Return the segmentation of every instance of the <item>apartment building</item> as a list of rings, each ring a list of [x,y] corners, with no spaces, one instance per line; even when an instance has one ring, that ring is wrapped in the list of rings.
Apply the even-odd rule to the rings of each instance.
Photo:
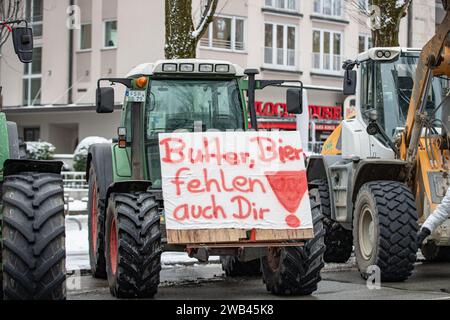
[[[34,60],[32,64],[24,67],[15,59],[11,45],[4,46],[0,60],[0,79],[3,86],[4,108],[9,118],[19,124],[20,134],[27,141],[45,140],[55,144],[58,153],[71,153],[79,141],[88,136],[103,136],[110,139],[115,136],[120,114],[97,115],[93,108],[97,78],[125,76],[130,69],[141,63],[164,59],[164,45],[165,5],[163,0],[23,0],[25,8],[24,14],[33,26],[36,37]],[[198,46],[198,58],[227,60],[247,68],[259,68],[263,79],[283,79],[303,82],[307,89],[311,117],[315,124],[317,141],[325,139],[341,119],[344,99],[341,93],[343,74],[340,66],[345,59],[352,58],[371,46],[371,35],[364,12],[368,5],[368,0],[220,0],[214,21]],[[415,0],[408,19],[402,20],[400,40],[402,46],[421,47],[434,32],[436,9],[435,1]],[[267,89],[257,95],[259,113],[269,128],[292,129],[296,125],[290,120],[274,121],[285,99],[280,89]],[[204,0],[193,0],[193,16],[199,17]],[[117,105],[121,103],[117,93]]]

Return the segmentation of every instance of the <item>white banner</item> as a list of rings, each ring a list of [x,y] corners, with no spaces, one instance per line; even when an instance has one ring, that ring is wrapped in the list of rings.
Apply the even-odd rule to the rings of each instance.
[[[304,155],[301,145],[301,138],[298,132],[213,132],[209,133],[188,133],[160,134],[160,143],[163,189],[167,230],[238,229],[250,230],[254,229],[293,230],[313,228],[306,176]]]

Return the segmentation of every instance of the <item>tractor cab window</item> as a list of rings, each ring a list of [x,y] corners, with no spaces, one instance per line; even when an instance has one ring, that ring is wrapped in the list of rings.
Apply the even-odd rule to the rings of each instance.
[[[161,188],[161,177],[160,160],[158,138],[160,133],[181,132],[194,132],[212,130],[224,131],[231,130],[243,130],[245,124],[243,107],[241,103],[241,98],[237,80],[192,80],[185,79],[181,80],[151,80],[150,97],[147,102],[146,111],[146,140],[149,169],[154,188]]]
[[[395,61],[383,62],[373,61],[367,64],[367,90],[362,89],[362,92],[367,92],[366,103],[362,102],[363,112],[372,108],[376,108],[378,112],[378,122],[386,132],[390,139],[392,139],[397,129],[405,127],[411,97],[414,85],[415,75],[419,58],[419,53],[408,53],[400,55]],[[441,101],[441,87],[438,80],[433,83],[432,90],[428,93],[426,108],[429,114],[438,106]],[[365,117],[366,122],[370,121]]]

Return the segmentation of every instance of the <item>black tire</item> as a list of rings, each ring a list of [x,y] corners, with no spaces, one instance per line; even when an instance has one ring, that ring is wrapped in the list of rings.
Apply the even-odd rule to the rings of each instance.
[[[311,184],[310,193],[315,197],[315,201],[320,204],[321,211],[323,216],[323,223],[325,230],[325,240],[326,250],[324,254],[324,261],[327,263],[346,263],[351,256],[353,249],[353,235],[351,230],[347,230],[341,226],[338,222],[332,220],[331,215],[331,207],[328,183],[323,180],[316,180],[310,183]]]
[[[100,190],[97,181],[95,167],[92,165],[89,171],[89,188],[88,213],[88,228],[89,248],[89,252],[91,271],[94,278],[105,279],[107,278],[106,269],[106,262],[104,245],[105,233],[105,205],[104,200],[102,200],[98,197]]]
[[[314,202],[312,197],[311,201],[312,215],[314,226],[315,238],[306,242],[304,246],[295,247],[269,248],[269,255],[261,259],[262,263],[263,278],[268,291],[276,295],[309,295],[316,291],[321,280],[320,272],[324,266],[323,255],[325,251],[325,246],[324,242],[325,232],[322,222],[322,217],[319,205]]]
[[[421,249],[421,251],[427,262],[450,262],[450,247],[444,247],[436,246],[435,242],[431,241],[429,241],[423,245]]]
[[[227,277],[234,277],[257,276],[261,275],[261,263],[260,259],[255,260],[247,262],[240,262],[237,257],[231,256],[224,256],[219,258],[222,265],[222,269]]]
[[[64,199],[63,185],[61,176],[56,174],[28,173],[24,173],[6,177],[3,187],[3,268],[4,273],[3,284],[5,299],[14,300],[62,300],[66,298],[65,240]]]
[[[355,205],[354,218],[354,241],[356,261],[360,272],[363,278],[367,279],[371,274],[369,267],[378,266],[381,272],[381,280],[387,282],[395,282],[407,280],[412,273],[418,249],[417,244],[418,218],[414,196],[408,187],[402,183],[393,181],[375,181],[363,185],[358,194]],[[370,234],[369,229],[372,229],[372,238]]]
[[[158,205],[153,196],[146,193],[137,193],[135,194],[115,194],[111,196],[107,210],[105,243],[106,247],[106,260],[108,279],[111,292],[116,298],[152,298],[156,293],[160,282],[161,260],[162,249],[161,244],[160,216],[158,210]]]

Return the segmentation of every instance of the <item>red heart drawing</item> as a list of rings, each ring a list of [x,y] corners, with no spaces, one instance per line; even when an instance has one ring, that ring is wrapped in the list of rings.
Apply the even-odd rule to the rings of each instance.
[[[268,181],[279,202],[291,215],[286,218],[286,221],[290,227],[297,228],[300,226],[300,221],[295,215],[305,194],[308,190],[306,171],[282,171],[278,172],[266,172],[265,174]]]

